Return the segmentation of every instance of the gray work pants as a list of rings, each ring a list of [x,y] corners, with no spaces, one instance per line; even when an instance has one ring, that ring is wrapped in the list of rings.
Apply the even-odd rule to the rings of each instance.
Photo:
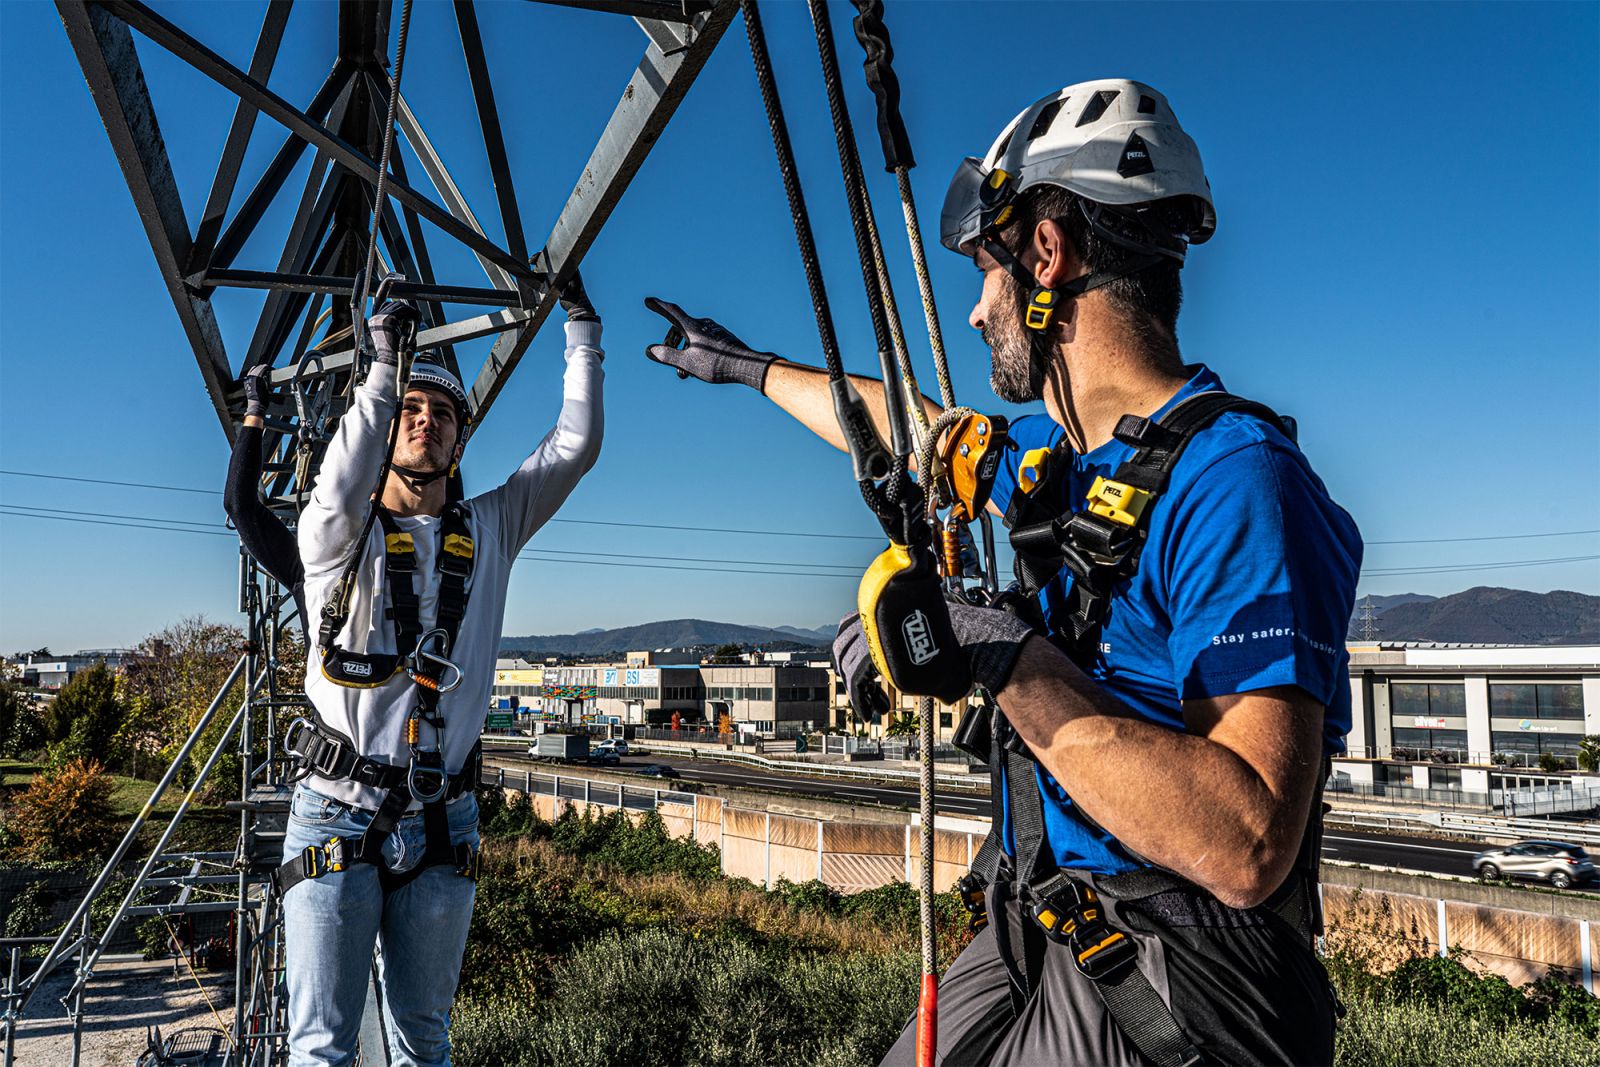
[[[1173,1013],[1175,1020],[1208,1062],[1223,1064],[1330,1064],[1333,1057],[1334,998],[1324,969],[1302,937],[1265,909],[1232,910],[1209,898],[1199,902],[1183,894],[1163,894],[1140,902],[1102,900],[1112,921],[1139,945],[1138,965]],[[990,922],[943,975],[939,986],[936,1064],[1029,1067],[1043,1064],[1142,1067],[1148,1063],[1115,1024],[1093,984],[1074,964],[1068,950],[1043,938],[1003,885],[989,892]],[[882,1067],[916,1067],[916,1021],[914,1017],[882,1062]],[[1015,986],[1008,960],[1025,940],[1038,977],[1026,994]]]

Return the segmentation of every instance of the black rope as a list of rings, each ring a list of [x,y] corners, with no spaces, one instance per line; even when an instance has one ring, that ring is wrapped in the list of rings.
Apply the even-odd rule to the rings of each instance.
[[[830,379],[837,381],[845,377],[834,325],[803,193],[799,180],[792,147],[773,72],[756,0],[740,0],[754,67],[800,252],[806,280],[814,310],[824,359]]]
[[[851,0],[859,13],[852,22],[856,37],[866,53],[865,70],[867,83],[877,99],[877,124],[885,158],[885,170],[892,173],[900,169],[910,169],[916,166],[908,134],[899,110],[900,86],[892,65],[894,53],[884,21],[882,0]]]

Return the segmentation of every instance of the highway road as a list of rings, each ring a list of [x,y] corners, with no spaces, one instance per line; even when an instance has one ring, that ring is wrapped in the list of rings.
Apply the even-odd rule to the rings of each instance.
[[[712,760],[698,760],[681,756],[660,755],[627,757],[613,770],[630,771],[654,764],[671,767],[682,781],[789,794],[855,804],[872,804],[915,811],[919,803],[915,784],[897,785],[805,776]],[[1324,833],[1323,856],[1327,859],[1434,874],[1471,876],[1471,858],[1488,845],[1478,842],[1446,840],[1330,827]],[[988,794],[946,792],[936,795],[938,813],[948,816],[990,818],[992,808]],[[500,757],[491,750],[491,755],[521,769],[529,765],[525,759]],[[671,780],[643,778],[642,783],[670,787]],[[581,775],[581,768],[574,766],[571,773]]]

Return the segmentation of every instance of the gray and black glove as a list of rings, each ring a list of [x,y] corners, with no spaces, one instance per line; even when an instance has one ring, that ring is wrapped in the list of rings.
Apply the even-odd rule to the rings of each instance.
[[[272,367],[267,363],[261,363],[254,367],[244,375],[241,382],[246,401],[244,417],[252,417],[265,418],[271,390],[270,378]]]
[[[857,716],[864,722],[872,723],[889,710],[890,705],[887,695],[879,683],[876,670],[871,659],[867,641],[859,620],[859,613],[851,613],[842,620],[832,648],[832,657],[835,669],[845,684],[848,697]]]
[[[597,321],[599,317],[592,304],[585,289],[580,273],[575,271],[569,278],[558,296],[558,301],[569,322],[590,321]]]
[[[715,320],[690,316],[677,305],[652,297],[645,299],[645,307],[668,319],[671,324],[665,342],[648,346],[645,353],[651,360],[677,369],[681,378],[691,376],[713,384],[733,382],[743,384],[762,392],[770,365],[782,357],[770,352],[756,352]]]
[[[1009,680],[1024,643],[1035,631],[1027,623],[1005,611],[975,606],[959,600],[946,599],[953,632],[970,665],[974,684],[993,694],[1002,690]],[[854,613],[843,619],[832,647],[835,668],[844,680],[853,707],[866,719],[873,707],[888,710],[888,701],[879,684],[859,615]]]
[[[407,300],[391,299],[383,304],[368,320],[367,325],[374,349],[374,362],[398,366],[398,355],[402,345],[414,339],[420,320],[420,315],[415,305]]]

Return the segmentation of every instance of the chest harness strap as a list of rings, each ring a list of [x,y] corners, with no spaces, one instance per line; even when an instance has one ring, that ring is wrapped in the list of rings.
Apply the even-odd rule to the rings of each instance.
[[[361,836],[335,836],[282,863],[273,876],[280,894],[303,881],[338,872],[355,863],[374,863],[386,894],[403,887],[431,866],[448,865],[465,878],[477,878],[477,852],[469,846],[450,842],[446,804],[477,786],[481,751],[475,747],[462,772],[448,774],[441,751],[445,721],[438,708],[440,695],[456,688],[462,680],[460,669],[448,658],[466,611],[475,550],[467,505],[458,502],[447,506],[441,518],[441,541],[436,563],[440,574],[436,627],[423,633],[420,597],[415,585],[416,549],[414,540],[387,509],[376,506],[384,537],[384,577],[389,605],[385,613],[394,625],[395,653],[354,653],[334,644],[349,614],[325,613],[320,632],[323,676],[338,685],[356,688],[378,688],[403,671],[414,684],[415,701],[406,721],[406,738],[412,756],[406,766],[385,763],[359,754],[352,742],[313,716],[292,721],[284,739],[285,751],[302,763],[301,777],[311,773],[332,780],[347,780],[387,791],[367,830]],[[426,847],[421,861],[405,872],[390,871],[381,851],[414,798],[422,803]],[[429,740],[423,740],[422,725],[429,726]]]
[[[1038,979],[1043,947],[1038,936],[1067,948],[1079,970],[1092,981],[1118,1027],[1151,1063],[1176,1067],[1200,1062],[1200,1054],[1179,1027],[1162,998],[1135,964],[1136,944],[1107,920],[1100,894],[1119,901],[1158,898],[1207,913],[1223,907],[1206,893],[1173,872],[1155,867],[1112,877],[1058,868],[1048,838],[1034,759],[997,707],[978,705],[970,728],[965,722],[959,742],[989,763],[992,795],[1007,797],[1016,860],[1004,855],[1001,822],[995,822],[958,889],[976,931],[989,923],[984,890],[998,881],[1013,882],[1023,910],[1032,918],[1033,932],[1007,924],[1006,935],[1018,995],[1028,997]],[[1095,477],[1084,509],[1060,514],[1058,485],[1071,473],[1071,457],[1065,442],[1023,455],[1018,487],[1007,513],[1020,589],[1011,606],[1046,634],[1038,593],[1064,568],[1073,575],[1065,624],[1049,636],[1085,671],[1096,661],[1108,603],[1118,585],[1134,577],[1148,534],[1150,512],[1188,442],[1224,412],[1237,412],[1258,418],[1294,437],[1294,424],[1263,405],[1214,390],[1189,397],[1158,420],[1128,414],[1119,421],[1113,437],[1136,450],[1111,479]],[[1321,785],[1293,872],[1266,905],[1308,939],[1322,931],[1316,877],[1321,832]]]

